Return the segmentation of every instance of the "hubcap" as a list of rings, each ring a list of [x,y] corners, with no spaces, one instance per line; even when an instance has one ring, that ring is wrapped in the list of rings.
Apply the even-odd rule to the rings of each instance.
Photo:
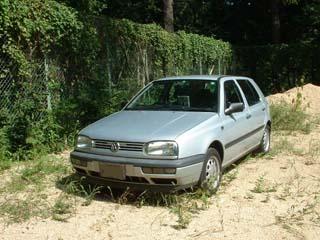
[[[211,157],[208,161],[206,167],[206,181],[211,183],[213,188],[215,188],[218,186],[220,179],[220,173],[219,160],[214,157]]]
[[[263,148],[264,152],[265,152],[269,151],[270,143],[270,132],[268,128],[266,128],[264,132],[263,139]]]

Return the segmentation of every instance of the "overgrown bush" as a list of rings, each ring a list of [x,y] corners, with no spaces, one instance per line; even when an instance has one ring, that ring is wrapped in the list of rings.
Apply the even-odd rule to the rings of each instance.
[[[5,169],[9,168],[10,164],[10,145],[8,136],[7,131],[7,114],[4,110],[3,112],[0,112],[0,171]]]
[[[270,109],[272,122],[272,127],[275,131],[279,130],[283,130],[291,132],[296,131],[300,131],[305,133],[309,133],[311,129],[311,124],[309,120],[310,116],[306,112],[304,108],[302,107],[301,96],[302,95],[298,94],[296,100],[291,104],[284,101],[270,105]]]
[[[0,161],[5,161],[9,154],[9,145],[7,133],[6,128],[0,128]]]

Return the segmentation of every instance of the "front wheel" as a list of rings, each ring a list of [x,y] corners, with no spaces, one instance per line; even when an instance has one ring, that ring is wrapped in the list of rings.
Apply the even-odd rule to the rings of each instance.
[[[215,193],[218,189],[220,185],[222,177],[222,173],[221,158],[219,154],[216,149],[212,148],[209,148],[207,152],[206,159],[203,166],[202,171],[199,182],[201,187],[210,190],[210,192]]]

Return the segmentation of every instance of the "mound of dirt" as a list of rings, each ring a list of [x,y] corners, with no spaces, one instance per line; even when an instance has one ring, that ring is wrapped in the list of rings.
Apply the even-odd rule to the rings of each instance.
[[[268,96],[267,98],[270,103],[278,103],[282,101],[284,101],[288,103],[295,103],[297,100],[297,96],[301,94],[302,106],[306,107],[306,111],[311,114],[319,114],[320,112],[320,86],[318,86],[314,85],[310,83],[300,87],[293,88],[283,93],[279,93],[272,95]]]

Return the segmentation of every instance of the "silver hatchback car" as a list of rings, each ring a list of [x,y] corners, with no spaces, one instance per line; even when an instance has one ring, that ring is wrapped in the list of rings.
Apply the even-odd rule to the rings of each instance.
[[[205,183],[210,185],[211,189],[217,190],[221,181],[223,169],[253,150],[258,150],[264,153],[269,151],[270,141],[271,122],[268,103],[260,89],[252,79],[246,77],[230,76],[185,76],[164,78],[152,82],[145,87],[120,111],[104,118],[88,126],[79,132],[75,149],[71,154],[71,161],[76,172],[87,177],[89,181],[103,184],[113,187],[126,187],[143,189],[152,188],[160,191],[185,188]]]

